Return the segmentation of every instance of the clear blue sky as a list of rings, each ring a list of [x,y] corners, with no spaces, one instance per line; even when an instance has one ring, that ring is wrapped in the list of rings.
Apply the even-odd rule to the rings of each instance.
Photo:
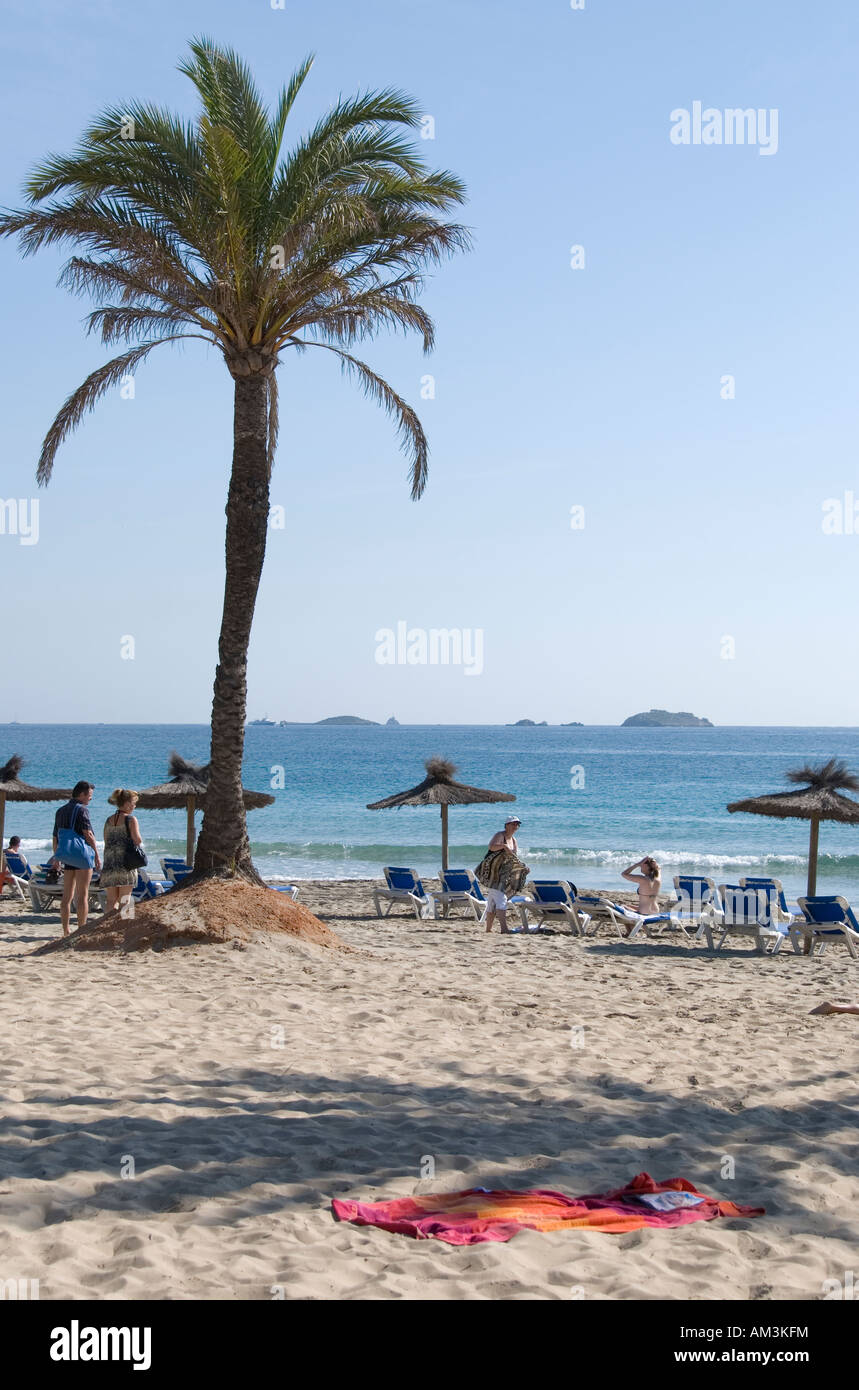
[[[69,149],[97,109],[135,97],[193,112],[192,89],[175,67],[189,37],[202,31],[242,51],[270,96],[309,49],[318,57],[293,121],[302,130],[341,93],[392,83],[414,94],[437,128],[421,149],[467,181],[475,250],[436,273],[424,297],[439,330],[432,360],[398,337],[367,345],[363,354],[421,409],[432,447],[430,485],[421,503],[411,503],[391,422],[343,379],[329,354],[309,353],[281,368],[281,438],[271,500],[286,507],[286,530],[271,532],[251,652],[249,714],[306,720],[344,712],[411,722],[501,722],[522,718],[610,723],[652,705],[696,711],[719,723],[856,724],[858,534],[823,534],[823,502],[858,490],[856,295],[859,10],[853,0],[587,1],[583,12],[563,0],[363,0],[209,3],[12,0],[4,22],[2,202],[17,205],[25,172],[49,151]],[[0,720],[194,721],[208,719],[222,588],[223,511],[231,447],[231,381],[218,355],[195,343],[157,351],[137,373],[134,401],[108,397],[60,453],[52,485],[40,494],[39,544],[0,535],[0,576],[7,614]],[[40,440],[57,407],[106,351],[81,331],[86,306],[55,286],[60,259],[49,251],[24,262],[7,242],[0,246],[4,296],[2,498],[32,498]],[[455,667],[378,665],[375,632],[403,620],[412,628],[482,629],[486,656],[480,677]],[[672,145],[670,113],[693,104],[779,111],[779,149],[770,157],[749,146]],[[419,399],[423,373],[436,376],[436,400]],[[571,245],[585,246],[586,268],[570,269]],[[121,660],[120,637],[135,637],[135,660]],[[720,398],[723,375],[736,377],[736,399]],[[571,506],[585,507],[585,529],[570,529]],[[735,659],[722,659],[723,637],[734,638]]]

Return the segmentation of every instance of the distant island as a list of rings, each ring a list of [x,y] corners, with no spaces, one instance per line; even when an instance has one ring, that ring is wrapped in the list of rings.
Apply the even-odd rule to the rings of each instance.
[[[579,721],[569,721],[571,722],[562,723],[560,727],[584,727],[583,723]]]
[[[521,719],[513,723],[507,724],[506,727],[548,727],[547,721],[541,721],[538,723],[530,719]]]
[[[316,721],[300,721],[280,720],[277,726],[282,728],[295,727],[341,726],[367,726],[380,727],[379,721],[368,720],[357,716],[344,715],[326,718]],[[248,721],[250,725],[271,725],[275,721],[265,720]]]
[[[715,727],[707,718],[699,718],[688,712],[671,712],[659,709],[652,709],[648,712],[635,714],[623,721],[622,727]]]
[[[400,723],[393,715],[388,718],[386,722],[385,727],[400,727]]]
[[[378,721],[374,721],[355,716],[343,715],[314,721],[316,725],[327,726],[379,726]]]

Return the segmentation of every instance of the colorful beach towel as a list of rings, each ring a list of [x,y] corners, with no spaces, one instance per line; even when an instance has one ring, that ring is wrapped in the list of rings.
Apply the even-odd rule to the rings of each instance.
[[[707,1197],[682,1177],[656,1183],[647,1173],[640,1173],[622,1188],[606,1193],[572,1198],[551,1190],[492,1190],[477,1188],[457,1192],[428,1194],[377,1203],[366,1203],[336,1199],[331,1203],[337,1219],[419,1238],[435,1238],[453,1245],[467,1245],[492,1241],[505,1242],[522,1229],[546,1231],[583,1227],[618,1234],[645,1227],[673,1227],[718,1217],[756,1217],[766,1210]]]
[[[499,890],[509,896],[521,893],[530,872],[530,868],[514,854],[504,848],[496,851],[488,851],[484,858],[475,870],[475,876],[482,887]]]

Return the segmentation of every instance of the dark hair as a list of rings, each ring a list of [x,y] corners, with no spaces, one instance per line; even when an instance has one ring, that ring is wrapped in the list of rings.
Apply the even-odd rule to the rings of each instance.
[[[83,794],[91,790],[94,790],[94,785],[85,780],[81,780],[76,783],[73,789],[72,795],[72,799],[77,799]]]
[[[17,847],[20,843],[20,836],[15,835],[10,838],[9,843],[9,847],[13,848]]]

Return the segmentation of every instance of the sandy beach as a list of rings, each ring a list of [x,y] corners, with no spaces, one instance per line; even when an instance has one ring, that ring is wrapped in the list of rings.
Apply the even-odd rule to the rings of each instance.
[[[352,950],[344,951],[275,939],[125,955],[65,952],[35,959],[28,953],[59,932],[58,914],[38,918],[5,896],[0,907],[0,1022],[4,1039],[0,1277],[38,1280],[41,1299],[667,1299],[816,1300],[856,1262],[858,1030],[855,1017],[809,1018],[808,1011],[823,999],[856,999],[859,974],[842,947],[819,959],[759,958],[743,943],[715,957],[675,936],[626,946],[604,931],[585,942],[563,934],[493,937],[465,916],[437,922],[375,918],[367,882],[302,883],[301,898]],[[556,1188],[571,1195],[610,1190],[643,1170],[660,1179],[683,1175],[708,1194],[768,1209],[766,1215],[614,1236],[594,1232],[520,1233],[511,1242],[459,1249],[335,1222],[329,1204],[335,1196],[370,1200],[467,1186]]]

